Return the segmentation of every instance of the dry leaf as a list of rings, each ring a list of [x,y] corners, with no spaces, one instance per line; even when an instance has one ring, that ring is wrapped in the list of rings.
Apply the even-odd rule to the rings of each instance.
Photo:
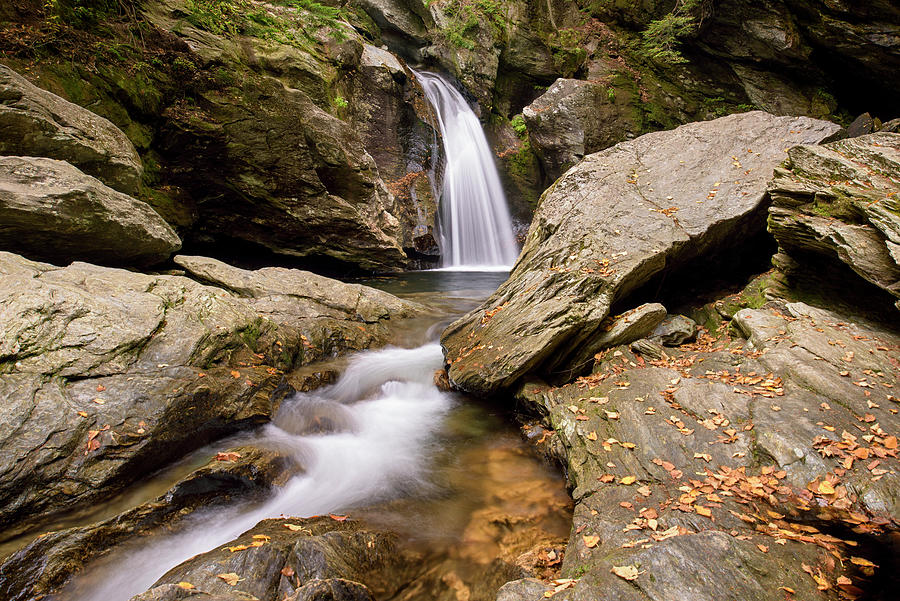
[[[286,566],[281,570],[281,574],[289,579],[294,576],[294,570],[290,566]]]
[[[235,452],[220,452],[216,454],[215,459],[217,461],[228,462],[232,462],[237,460],[241,458],[241,455]]]
[[[612,571],[613,573],[622,578],[629,581],[637,580],[639,573],[637,567],[633,565],[628,565],[626,566],[613,566]]]
[[[637,480],[635,476],[626,476],[619,480],[620,484],[629,485],[633,484],[636,480]]]
[[[241,376],[240,372],[236,370],[232,370],[230,373],[231,376],[235,379],[239,379]]]
[[[850,558],[851,563],[863,567],[877,567],[877,565],[866,559],[861,557],[854,556]]]
[[[295,532],[300,531],[305,531],[307,530],[303,527],[299,525],[290,523],[285,523],[281,525],[290,530]]]
[[[234,586],[243,579],[239,577],[236,573],[223,573],[216,576],[230,586]]]
[[[350,517],[346,515],[340,516],[342,515],[329,514],[329,517],[334,520],[340,522],[344,522]]]
[[[585,546],[589,548],[593,548],[596,547],[600,540],[600,536],[590,535],[584,535],[582,536]]]
[[[242,551],[247,549],[250,547],[247,545],[236,545],[238,546],[233,546],[227,547],[228,550],[233,553],[238,551]]]
[[[835,490],[830,482],[824,480],[819,483],[818,489],[820,494],[834,494]]]
[[[700,515],[707,517],[711,517],[712,513],[710,509],[704,506],[698,505],[695,508],[696,512]]]
[[[192,584],[188,582],[183,581],[179,582],[175,585],[185,590],[191,590],[197,588]]]

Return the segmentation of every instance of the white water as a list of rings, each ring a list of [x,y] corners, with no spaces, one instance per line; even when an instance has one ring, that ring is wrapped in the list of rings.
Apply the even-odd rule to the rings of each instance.
[[[444,267],[467,266],[495,267],[500,266],[511,267],[518,254],[510,215],[493,157],[478,119],[459,91],[438,74],[425,72],[415,72],[435,113],[442,137],[446,163],[443,172],[443,187],[440,200],[440,233]]]
[[[146,590],[167,571],[190,558],[229,542],[262,520],[283,515],[303,517],[339,512],[401,495],[410,490],[427,486],[428,448],[452,403],[452,397],[436,389],[432,382],[433,372],[442,365],[441,347],[435,343],[412,349],[388,349],[356,355],[336,385],[312,393],[299,394],[284,403],[273,423],[265,427],[252,439],[240,443],[264,446],[294,455],[306,471],[294,477],[266,503],[251,510],[237,506],[196,514],[178,534],[148,539],[138,548],[122,552],[110,562],[73,583],[72,588],[63,592],[64,598],[82,601],[124,601]],[[316,432],[324,423],[328,432]]]

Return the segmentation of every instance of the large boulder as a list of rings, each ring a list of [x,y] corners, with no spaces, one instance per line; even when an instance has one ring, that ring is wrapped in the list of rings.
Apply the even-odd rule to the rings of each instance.
[[[0,253],[0,399],[4,408],[0,431],[0,523],[10,535],[52,514],[106,497],[192,450],[225,435],[268,421],[290,389],[283,374],[298,365],[385,340],[384,320],[407,312],[408,306],[381,293],[338,283],[331,287],[313,278],[301,280],[317,294],[317,301],[303,299],[300,291],[288,297],[285,282],[278,290],[271,274],[257,276],[211,263],[206,268],[208,282],[217,266],[239,294],[180,276],[148,275],[76,262],[64,268],[30,261],[8,253]],[[293,301],[299,306],[278,324],[265,316],[272,306],[284,306]],[[246,278],[243,290],[236,282],[239,276]],[[350,331],[371,330],[353,338]],[[292,274],[276,272],[287,282]],[[311,323],[301,320],[304,310]]]
[[[69,162],[99,179],[111,187],[128,194],[135,194],[139,189],[143,172],[141,160],[129,139],[109,121],[48,91],[39,88],[6,66],[0,64],[0,155],[22,155],[53,158]]]
[[[791,145],[815,143],[839,129],[835,124],[803,117],[777,117],[761,112],[750,112],[680,127],[672,131],[652,133],[589,156],[559,179],[542,197],[523,250],[508,280],[483,305],[452,324],[442,335],[451,381],[462,389],[487,395],[509,386],[529,372],[564,368],[594,336],[615,303],[628,305],[627,296],[663,269],[740,243],[764,230],[766,182]]]
[[[106,186],[100,181],[66,162],[45,158],[19,157],[0,157],[0,248],[25,254],[36,259],[65,263],[76,259],[102,264],[143,266],[161,263],[181,247],[181,241],[170,226],[147,204]]]
[[[602,598],[703,601],[725,598],[766,600],[780,587],[791,588],[800,599],[831,599],[834,591],[877,593],[889,577],[890,537],[898,532],[898,416],[896,411],[900,339],[891,331],[801,303],[780,301],[739,311],[732,322],[742,337],[701,335],[696,343],[666,350],[667,356],[654,361],[621,347],[605,352],[590,374],[565,387],[552,388],[538,382],[523,383],[516,397],[527,414],[544,414],[550,448],[566,466],[576,504],[571,535],[563,563],[562,576],[573,579],[553,597],[570,601]],[[544,590],[527,581],[506,587],[504,601],[539,601]]]
[[[573,79],[557,79],[546,92],[522,110],[532,148],[540,158],[548,179],[554,180],[586,155],[609,147],[629,136],[633,137],[640,131],[642,123],[635,121],[629,98],[612,87],[598,82]]]
[[[846,139],[820,146],[798,146],[789,151],[787,161],[777,171],[768,189],[773,201],[769,219],[769,229],[778,241],[780,252],[793,260],[777,262],[790,278],[799,271],[813,271],[808,258],[815,257],[845,264],[862,279],[895,297],[900,297],[900,198],[900,134],[884,132]]]

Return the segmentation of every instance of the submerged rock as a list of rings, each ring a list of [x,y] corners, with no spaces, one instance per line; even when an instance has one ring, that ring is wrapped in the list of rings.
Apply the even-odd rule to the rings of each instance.
[[[801,146],[790,149],[788,160],[777,171],[768,189],[773,201],[769,219],[769,229],[778,241],[780,252],[791,258],[791,262],[783,260],[778,263],[790,278],[797,271],[818,271],[807,264],[810,256],[847,264],[861,279],[900,299],[900,198],[900,134],[880,132],[817,146]],[[792,263],[792,270],[784,269]]]
[[[145,266],[161,263],[181,247],[181,241],[170,226],[149,205],[111,188],[66,162],[45,158],[17,157],[0,157],[0,247],[38,259],[66,263],[75,260],[91,261],[100,264]]]
[[[817,142],[839,128],[834,124],[802,117],[777,117],[761,112],[750,112],[646,135],[589,156],[559,179],[543,196],[520,257],[508,281],[480,307],[451,325],[442,336],[451,381],[460,388],[485,395],[509,386],[529,372],[568,368],[575,353],[594,339],[613,305],[626,302],[630,294],[660,271],[747,240],[764,229],[765,186],[773,168],[781,162],[788,146]]]
[[[4,65],[0,65],[0,155],[13,155],[54,158],[71,163],[83,171],[96,177],[112,188],[128,194],[135,194],[139,189],[143,171],[141,160],[129,139],[109,121],[52,93],[37,87]]]

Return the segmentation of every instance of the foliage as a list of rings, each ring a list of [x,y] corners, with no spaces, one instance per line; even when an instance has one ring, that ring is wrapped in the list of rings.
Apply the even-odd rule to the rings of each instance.
[[[332,37],[341,41],[347,37],[340,23],[342,12],[340,8],[324,5],[314,0],[274,0],[271,6],[258,5],[248,0],[187,0],[188,13],[186,20],[197,27],[216,34],[228,36],[247,35],[291,45],[302,47],[315,42],[315,33],[321,29],[327,29]]]
[[[450,0],[440,8],[448,18],[448,22],[444,34],[449,42],[455,46],[471,50],[475,48],[474,36],[478,31],[482,23],[487,23],[492,29],[495,39],[503,39],[506,35],[508,25],[499,0]]]
[[[342,109],[347,108],[349,105],[348,101],[338,94],[332,101],[335,107]]]
[[[697,14],[701,10],[702,0],[677,0],[676,5],[670,13],[659,19],[651,21],[642,34],[641,52],[650,59],[665,63],[682,63],[687,62],[680,52],[681,41],[695,32],[698,26]]]
[[[523,117],[520,113],[514,117],[510,122],[511,125],[518,137],[524,139],[527,135],[527,127]]]
[[[127,15],[132,17],[136,16],[136,0],[45,0],[44,9],[52,22],[59,24],[66,24],[81,27],[92,26],[103,23],[111,16]]]
[[[574,74],[587,58],[587,52],[583,46],[585,35],[582,31],[572,28],[564,28],[550,34],[548,41],[551,49],[555,68],[565,75],[570,76]]]

